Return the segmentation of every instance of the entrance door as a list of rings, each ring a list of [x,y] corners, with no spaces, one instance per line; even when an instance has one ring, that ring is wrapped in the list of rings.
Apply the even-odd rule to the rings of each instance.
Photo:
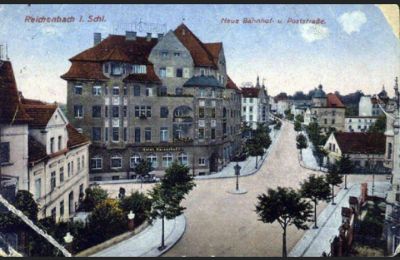
[[[210,172],[217,172],[218,170],[218,157],[219,159],[218,153],[214,152],[211,156],[209,160],[209,166]]]

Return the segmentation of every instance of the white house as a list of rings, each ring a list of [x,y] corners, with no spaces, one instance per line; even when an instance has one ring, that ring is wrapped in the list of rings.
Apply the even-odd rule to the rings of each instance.
[[[367,132],[370,127],[375,124],[375,123],[378,118],[379,117],[365,116],[353,116],[351,117],[346,117],[345,120],[345,132]]]

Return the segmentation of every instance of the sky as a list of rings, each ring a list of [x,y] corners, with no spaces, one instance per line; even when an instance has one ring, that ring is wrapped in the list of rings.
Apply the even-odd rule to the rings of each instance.
[[[378,7],[373,5],[243,5],[180,4],[174,5],[95,5],[91,4],[79,5],[28,5],[0,5],[0,44],[8,45],[8,55],[13,65],[18,87],[25,97],[49,101],[66,102],[66,82],[59,77],[68,71],[70,65],[69,58],[93,46],[93,32],[101,32],[103,38],[111,34],[124,34],[126,30],[135,30],[134,24],[141,21],[145,24],[158,24],[151,30],[165,33],[176,28],[182,21],[204,42],[223,42],[228,73],[237,85],[247,82],[255,82],[257,74],[263,79],[270,95],[275,95],[281,92],[291,94],[299,90],[306,92],[322,84],[326,92],[339,91],[342,95],[361,89],[365,94],[378,93],[384,84],[389,95],[393,95],[394,78],[400,74],[400,43]],[[26,20],[26,16],[37,17],[75,17],[75,22],[67,23],[31,23]],[[295,24],[286,22],[290,19],[317,19],[324,20],[324,24]],[[273,23],[253,24],[242,23],[244,18],[264,19],[268,20],[273,19]],[[96,16],[104,16],[105,21],[87,22],[89,15]],[[223,23],[222,18],[233,20],[239,19],[239,24]],[[146,34],[146,27],[140,30],[136,27],[139,36]]]

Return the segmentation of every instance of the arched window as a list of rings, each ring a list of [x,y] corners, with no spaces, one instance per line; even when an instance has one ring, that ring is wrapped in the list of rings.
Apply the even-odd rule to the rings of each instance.
[[[134,154],[130,159],[130,168],[132,168],[132,169],[136,167],[136,166],[140,161],[140,156],[138,154]]]
[[[163,167],[168,168],[172,163],[172,158],[173,160],[172,154],[168,153],[166,154],[162,157],[163,165]]]
[[[188,157],[186,153],[180,153],[178,157],[178,162],[179,160],[180,164],[187,166],[188,164]]]
[[[147,156],[147,161],[151,163],[153,168],[157,168],[158,165],[157,160],[157,156],[155,154],[151,154]]]

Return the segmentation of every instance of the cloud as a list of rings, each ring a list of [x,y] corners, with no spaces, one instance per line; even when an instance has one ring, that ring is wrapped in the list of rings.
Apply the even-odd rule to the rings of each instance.
[[[342,28],[346,33],[350,35],[354,32],[359,32],[362,25],[367,22],[366,14],[361,11],[355,11],[351,12],[344,13],[337,19],[340,24],[341,24]]]
[[[321,40],[329,36],[329,32],[328,28],[321,25],[315,24],[303,24],[305,25],[300,25],[300,31],[301,35],[306,42],[313,42],[319,40]]]

